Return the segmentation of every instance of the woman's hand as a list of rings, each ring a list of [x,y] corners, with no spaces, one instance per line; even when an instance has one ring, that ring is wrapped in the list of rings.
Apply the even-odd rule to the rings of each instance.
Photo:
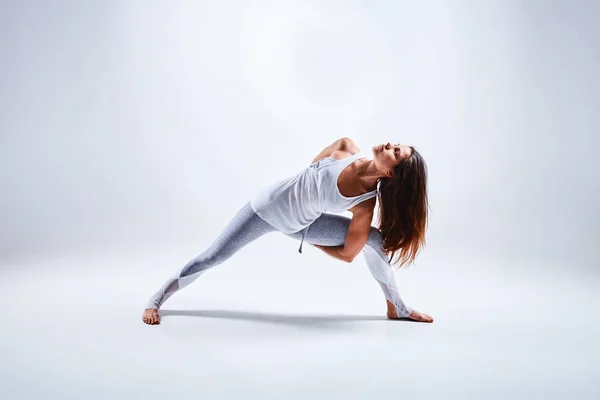
[[[430,323],[434,321],[432,317],[426,314],[422,313],[419,312],[413,309],[411,313],[407,318],[417,321],[422,322],[430,322]]]

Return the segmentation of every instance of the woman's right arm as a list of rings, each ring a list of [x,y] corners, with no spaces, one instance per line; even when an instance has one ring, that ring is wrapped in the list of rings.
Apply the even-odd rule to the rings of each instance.
[[[341,150],[345,150],[352,151],[358,149],[355,144],[350,138],[346,137],[342,137],[323,149],[313,160],[311,163],[312,164],[326,157],[329,157],[334,151]]]

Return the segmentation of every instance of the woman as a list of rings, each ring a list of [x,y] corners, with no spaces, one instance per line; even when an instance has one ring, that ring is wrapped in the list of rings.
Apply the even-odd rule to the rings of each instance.
[[[307,168],[288,178],[277,181],[262,190],[241,209],[208,249],[190,261],[164,284],[150,299],[143,314],[143,321],[148,324],[158,324],[160,320],[158,309],[172,294],[188,285],[208,269],[225,261],[241,248],[266,233],[278,231],[301,241],[299,253],[305,240],[331,256],[346,262],[352,262],[359,252],[363,253],[370,271],[381,287],[387,300],[387,317],[391,319],[407,318],[431,323],[434,319],[405,305],[399,295],[390,262],[397,252],[399,266],[413,262],[420,247],[425,244],[428,205],[426,164],[421,156],[412,146],[384,144],[372,147],[373,160],[368,159],[350,138],[343,137],[322,150]],[[379,199],[379,229],[371,226],[377,195]],[[353,215],[352,219],[325,211],[338,213],[349,210]]]

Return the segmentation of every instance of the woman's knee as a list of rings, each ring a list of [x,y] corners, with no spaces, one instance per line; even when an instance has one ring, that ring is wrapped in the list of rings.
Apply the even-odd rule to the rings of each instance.
[[[372,248],[378,252],[383,258],[386,258],[386,255],[383,249],[383,238],[378,228],[371,226],[370,233],[366,245]]]
[[[371,247],[382,247],[383,245],[383,239],[381,235],[381,233],[377,227],[371,226],[369,236],[367,242]]]
[[[212,252],[207,254],[202,254],[194,258],[187,263],[181,272],[181,276],[187,276],[210,268],[214,266],[219,264],[223,255],[221,255]]]

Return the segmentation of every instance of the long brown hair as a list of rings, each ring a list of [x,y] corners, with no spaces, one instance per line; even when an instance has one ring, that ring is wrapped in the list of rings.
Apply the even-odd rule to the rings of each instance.
[[[427,166],[422,156],[412,146],[408,146],[413,150],[411,156],[400,162],[394,169],[394,173],[391,178],[383,177],[378,180],[379,186],[378,192],[379,208],[378,219],[379,227],[383,240],[383,248],[386,254],[391,254],[389,262],[393,264],[399,262],[398,268],[413,263],[420,249],[426,243],[425,234],[427,228],[428,210],[429,209],[427,187]],[[399,251],[398,259],[392,262],[393,257]]]

